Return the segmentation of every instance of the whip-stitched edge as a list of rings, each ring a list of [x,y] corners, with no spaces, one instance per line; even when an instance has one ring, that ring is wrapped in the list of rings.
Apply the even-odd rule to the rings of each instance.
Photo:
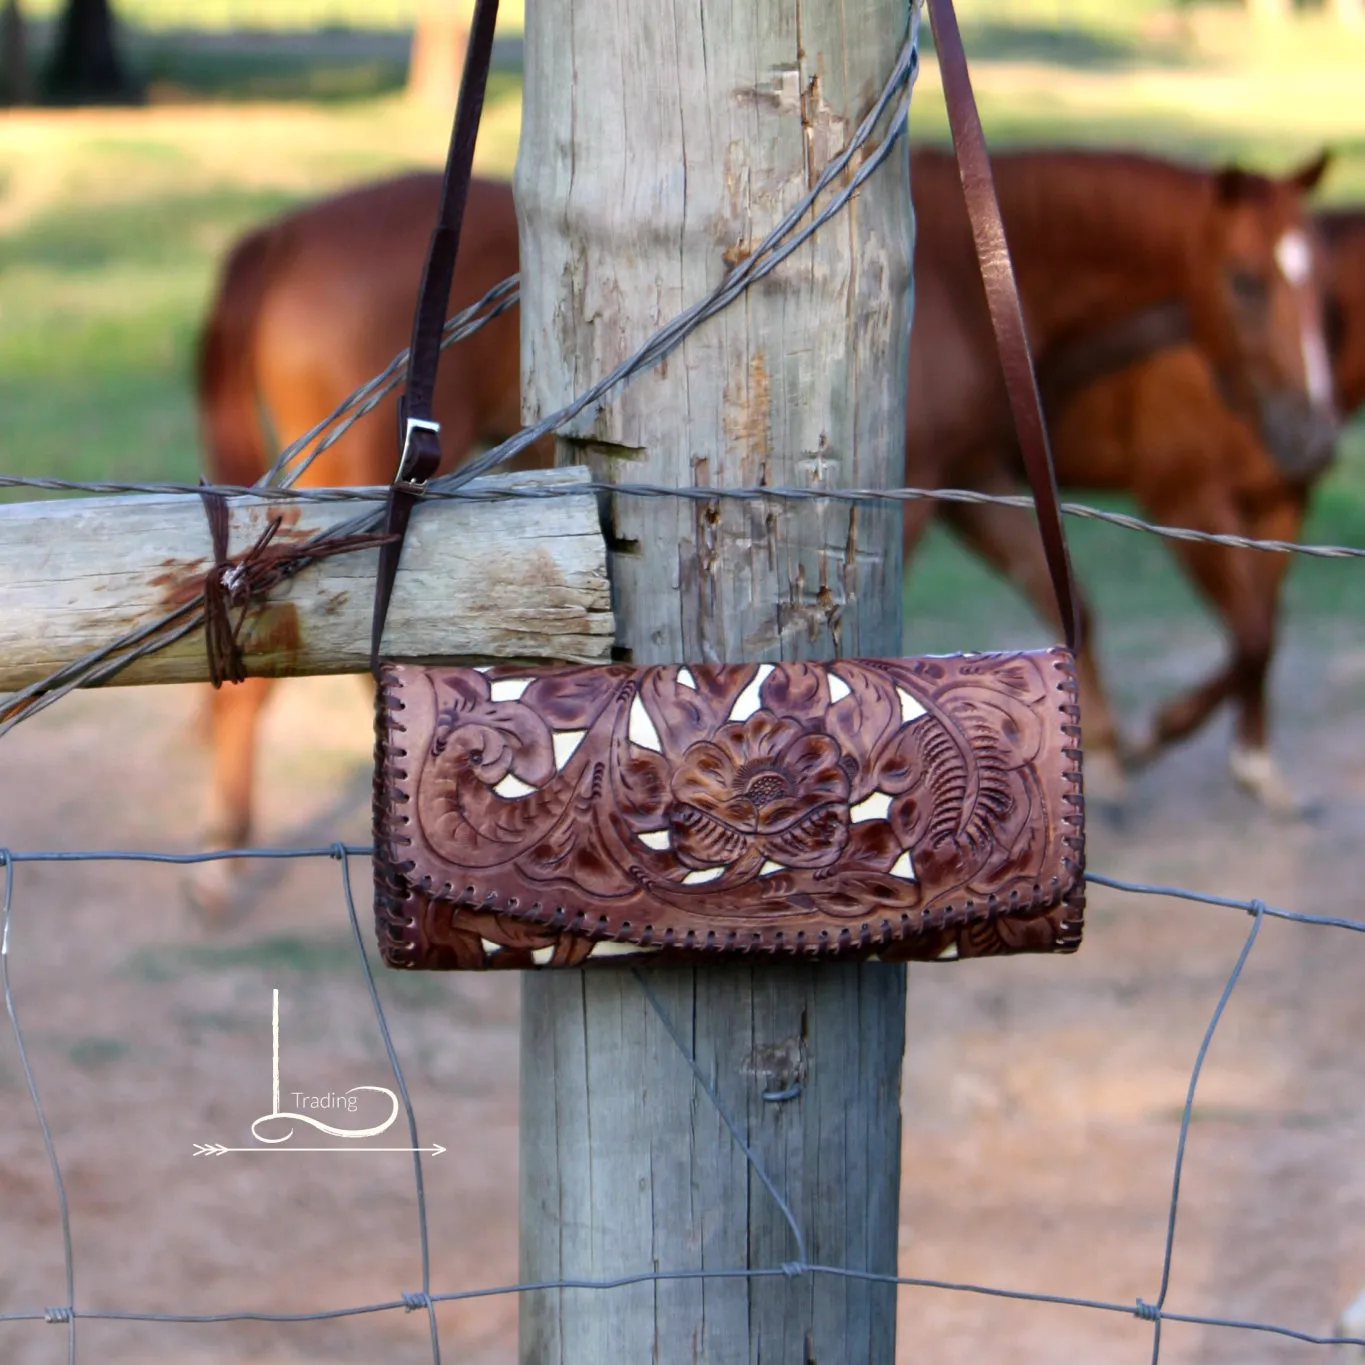
[[[382,957],[390,967],[425,968],[417,909],[421,901],[438,900],[459,909],[504,914],[525,925],[589,940],[631,943],[669,957],[859,957],[886,952],[889,957],[914,957],[903,949],[945,931],[982,929],[1006,918],[1062,909],[1049,952],[1075,952],[1081,943],[1084,921],[1084,808],[1080,714],[1075,663],[1070,651],[1059,645],[1046,651],[1060,680],[1052,686],[1060,695],[1061,733],[1075,742],[1063,747],[1062,781],[1075,785],[1061,794],[1062,867],[1073,876],[1069,886],[1054,876],[1046,892],[1036,881],[1029,897],[1014,891],[1003,901],[993,893],[981,901],[951,902],[915,917],[902,912],[898,924],[888,917],[863,923],[857,932],[846,926],[836,933],[774,930],[770,939],[755,929],[742,938],[739,931],[666,930],[658,939],[648,924],[635,934],[628,924],[613,932],[602,915],[595,927],[584,910],[568,917],[563,907],[521,906],[515,896],[501,901],[494,891],[479,899],[472,884],[460,896],[442,895],[431,877],[409,878],[416,865],[404,852],[413,842],[404,831],[411,818],[398,808],[412,799],[404,790],[409,774],[401,713],[404,709],[395,664],[382,664],[376,692],[376,731],[373,806],[375,854],[373,859],[376,925]]]
[[[415,939],[416,919],[407,912],[413,889],[404,874],[414,866],[411,860],[403,857],[401,851],[412,843],[398,828],[407,821],[396,809],[409,800],[401,788],[407,777],[407,750],[400,747],[399,737],[406,731],[398,715],[404,708],[399,696],[395,666],[382,664],[376,688],[376,699],[373,816],[375,851],[373,857],[376,927],[381,955],[390,967],[414,967],[419,946]]]
[[[1064,830],[1060,840],[1071,856],[1063,855],[1063,866],[1074,873],[1074,883],[1060,898],[1068,913],[1059,925],[1054,952],[1074,952],[1079,948],[1083,935],[1085,902],[1085,851],[1082,729],[1079,702],[1079,690],[1074,657],[1069,650],[1057,646],[1050,651],[1054,669],[1063,677],[1057,688],[1066,699],[1058,706],[1063,716],[1062,733],[1075,743],[1062,749],[1063,757],[1070,761],[1070,767],[1063,770],[1062,780],[1074,784],[1073,790],[1062,792],[1063,811],[1059,819]]]

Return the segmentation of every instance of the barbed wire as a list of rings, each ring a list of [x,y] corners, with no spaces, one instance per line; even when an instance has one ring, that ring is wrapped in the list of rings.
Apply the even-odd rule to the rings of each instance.
[[[190,853],[152,850],[0,850],[3,893],[0,933],[0,985],[58,1196],[67,1293],[64,1304],[0,1312],[0,1323],[40,1322],[68,1327],[68,1360],[74,1365],[77,1320],[186,1324],[242,1322],[289,1323],[332,1320],[395,1311],[427,1311],[433,1360],[440,1365],[440,1345],[435,1306],[445,1303],[546,1291],[605,1291],[647,1283],[822,1276],[875,1284],[969,1294],[1135,1317],[1153,1323],[1153,1363],[1159,1365],[1162,1324],[1167,1322],[1270,1335],[1313,1345],[1365,1347],[1365,1337],[1319,1333],[1279,1323],[1205,1313],[1179,1312],[1167,1307],[1184,1162],[1200,1076],[1212,1041],[1266,919],[1365,933],[1365,921],[1317,915],[1182,887],[1143,883],[1087,872],[1087,882],[1129,895],[1180,899],[1250,914],[1253,922],[1215,1005],[1191,1069],[1176,1148],[1159,1287],[1155,1300],[1129,1303],[970,1282],[888,1274],[808,1260],[803,1232],[779,1186],[747,1143],[707,1075],[664,1010],[649,983],[648,968],[635,968],[634,978],[702,1093],[708,1098],[754,1172],[784,1214],[798,1250],[798,1258],[774,1266],[719,1268],[665,1268],[607,1277],[570,1277],[438,1292],[431,1290],[426,1201],[420,1150],[413,1153],[422,1274],[421,1288],[384,1301],[296,1312],[237,1311],[205,1313],[78,1307],[74,1292],[74,1261],[61,1167],[16,1007],[9,973],[16,870],[24,864],[131,862],[180,866],[230,859],[335,859],[339,864],[347,924],[360,961],[375,1020],[401,1097],[413,1149],[420,1148],[415,1112],[365,946],[350,881],[350,858],[371,856],[370,847],[337,842],[327,845],[239,848]]]
[[[729,487],[699,485],[679,486],[634,482],[581,481],[548,484],[534,482],[428,490],[427,498],[434,501],[496,502],[524,500],[534,501],[601,495],[679,499],[704,503],[727,501],[754,503],[793,501],[841,503],[857,506],[891,506],[927,501],[973,505],[997,505],[1031,513],[1036,507],[1030,494],[996,494],[973,489],[904,487],[882,489],[803,487],[764,485]],[[65,480],[36,476],[0,475],[0,487],[113,494],[162,494],[202,496],[203,492],[290,503],[384,502],[388,488],[303,488],[161,482],[125,483]],[[1230,548],[1331,559],[1365,559],[1365,547],[1251,537],[1154,522],[1132,515],[1078,502],[1061,502],[1062,513],[1168,539]]]
[[[404,349],[377,375],[351,394],[327,417],[282,450],[260,481],[261,485],[289,488],[322,452],[335,443],[359,420],[375,409],[403,378],[410,351]],[[450,319],[443,326],[440,349],[444,350],[456,342],[472,336],[485,325],[519,303],[519,276],[514,275],[503,280],[472,305]],[[311,452],[306,449],[315,439],[318,443]]]

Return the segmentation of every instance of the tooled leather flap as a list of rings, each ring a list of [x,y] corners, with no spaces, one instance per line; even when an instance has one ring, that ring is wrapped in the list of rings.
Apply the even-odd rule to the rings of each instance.
[[[384,666],[381,726],[387,728],[384,841],[408,883],[431,897],[545,928],[648,946],[850,950],[905,939],[950,925],[1046,911],[1076,887],[1082,872],[1080,753],[1071,655],[1056,650],[916,659],[721,666],[487,668]]]

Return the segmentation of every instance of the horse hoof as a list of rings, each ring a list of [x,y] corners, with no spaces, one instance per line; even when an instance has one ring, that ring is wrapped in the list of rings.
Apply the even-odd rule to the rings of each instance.
[[[1116,748],[1117,758],[1125,773],[1131,773],[1139,771],[1147,766],[1156,758],[1162,747],[1154,727],[1147,727],[1138,736],[1131,738],[1119,738]]]
[[[1302,813],[1303,806],[1286,781],[1274,759],[1267,749],[1234,745],[1229,758],[1229,768],[1234,781],[1268,811],[1277,815],[1296,817]]]
[[[181,886],[186,906],[194,916],[210,927],[221,927],[231,919],[238,907],[238,878],[234,860],[220,859],[193,865]]]
[[[1085,754],[1084,763],[1085,785],[1085,804],[1120,808],[1127,799],[1127,776],[1123,771],[1123,766],[1115,749],[1094,749]]]
[[[1365,1338],[1365,1291],[1362,1291],[1347,1309],[1343,1312],[1335,1325],[1334,1335],[1344,1337]],[[1365,1347],[1356,1347],[1349,1358],[1365,1359]]]

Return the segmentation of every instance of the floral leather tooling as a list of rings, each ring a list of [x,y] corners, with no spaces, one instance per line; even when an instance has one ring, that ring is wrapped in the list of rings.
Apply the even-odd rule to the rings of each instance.
[[[1079,942],[1080,798],[1074,675],[1066,650],[1048,652],[710,667],[415,668],[387,663],[382,673],[376,827],[380,842],[380,938],[391,965],[462,967],[574,965],[591,956],[702,951],[950,958],[996,952],[1066,950]]]

